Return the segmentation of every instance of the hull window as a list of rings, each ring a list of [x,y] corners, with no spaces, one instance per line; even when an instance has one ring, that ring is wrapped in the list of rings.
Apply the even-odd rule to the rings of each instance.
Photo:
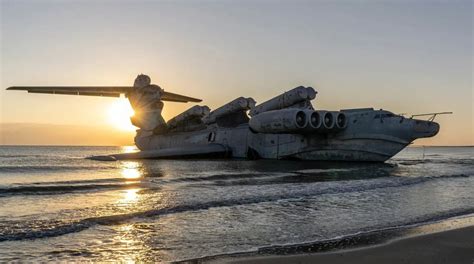
[[[215,132],[210,132],[208,136],[208,142],[214,142],[215,140],[215,135],[216,137]]]

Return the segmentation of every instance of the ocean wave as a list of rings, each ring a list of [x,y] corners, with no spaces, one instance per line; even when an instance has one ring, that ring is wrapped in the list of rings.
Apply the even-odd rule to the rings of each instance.
[[[168,183],[182,183],[212,181],[234,180],[237,179],[256,179],[264,177],[273,177],[283,175],[296,175],[293,173],[264,173],[254,172],[252,173],[242,173],[236,174],[238,173],[228,174],[214,174],[202,176],[182,177],[177,178],[173,179],[160,179],[153,182]]]
[[[70,233],[78,232],[96,225],[114,225],[119,224],[139,218],[145,218],[185,212],[204,210],[208,210],[212,208],[238,206],[272,202],[299,200],[320,195],[356,192],[387,188],[398,187],[417,184],[431,180],[449,177],[454,178],[462,178],[474,176],[472,175],[459,174],[441,177],[408,178],[406,177],[395,177],[379,182],[353,186],[341,184],[337,186],[331,186],[324,189],[317,189],[305,188],[263,196],[242,197],[210,201],[185,204],[170,207],[158,208],[137,212],[88,218],[69,223],[62,223],[43,221],[35,221],[31,223],[27,221],[4,221],[0,223],[0,241],[33,239],[50,237],[64,235]],[[130,187],[130,185],[103,185],[104,188]],[[29,226],[40,227],[40,230],[35,230]],[[79,188],[89,188],[87,185]],[[58,189],[55,191],[62,191]]]
[[[355,246],[370,245],[376,244],[401,236],[401,231],[423,225],[433,224],[441,221],[459,217],[473,215],[474,213],[474,208],[464,208],[462,209],[456,209],[423,216],[412,219],[408,221],[401,222],[391,226],[373,226],[358,231],[354,233],[340,236],[328,239],[304,242],[303,243],[279,245],[274,245],[258,248],[256,253],[261,254],[295,254],[303,252],[317,252],[326,251],[334,249],[342,249]],[[474,220],[470,219],[470,223]]]
[[[295,173],[308,174],[314,174],[325,173],[342,172],[346,172],[350,171],[359,170],[362,168],[337,168],[319,169],[309,169],[299,170],[295,171]]]
[[[99,179],[93,179],[87,180],[89,179],[82,180],[78,180],[58,181],[51,181],[33,182],[27,184],[29,185],[55,185],[76,184],[85,184],[106,183],[127,182],[133,181],[137,181],[137,179],[119,178],[103,178]]]
[[[210,183],[211,185],[222,186],[245,185],[262,185],[285,184],[312,183],[319,182],[344,182],[366,180],[371,180],[384,178],[387,179],[392,179],[386,182],[387,185],[382,187],[389,187],[401,185],[408,185],[420,183],[435,179],[464,178],[474,176],[474,171],[466,173],[425,176],[399,176],[391,174],[390,169],[382,168],[371,170],[371,173],[359,173],[354,170],[342,170],[338,171],[334,170],[335,173],[326,173],[322,171],[313,171],[313,170],[303,173],[297,171],[292,173],[267,174],[254,178],[229,178],[226,180],[221,180]],[[367,186],[371,186],[372,182],[371,181],[367,181]]]
[[[7,187],[0,187],[0,197],[10,196],[15,195],[57,195],[66,193],[83,191],[92,190],[117,189],[136,187],[140,186],[140,184],[135,182],[126,182],[119,184],[84,184],[62,185],[30,185]]]
[[[23,173],[28,172],[26,173],[45,172],[53,172],[74,171],[83,170],[87,171],[103,169],[110,169],[110,167],[104,166],[93,166],[95,167],[87,166],[82,166],[64,165],[44,166],[38,165],[40,166],[0,166],[0,173],[2,172],[15,173]]]
[[[397,164],[403,165],[407,165],[430,164],[449,164],[456,165],[454,164],[463,165],[474,165],[474,159],[468,159],[470,158],[462,159],[458,158],[448,159],[432,159],[426,158],[428,159],[395,159],[391,162],[395,162]]]
[[[15,154],[5,154],[7,155],[0,154],[0,158],[18,158],[35,157],[44,157],[44,155],[37,155],[31,154],[27,155]]]
[[[383,243],[401,237],[416,234],[421,234],[428,233],[430,231],[416,230],[417,227],[424,226],[435,226],[431,231],[447,229],[441,226],[446,221],[450,226],[455,225],[462,227],[472,225],[473,220],[474,208],[467,208],[465,209],[451,210],[421,217],[391,226],[386,226],[372,227],[352,233],[347,234],[331,238],[304,242],[265,246],[246,251],[226,253],[206,256],[198,258],[177,260],[175,263],[204,263],[208,261],[223,258],[243,256],[268,255],[285,255],[306,253],[316,253],[353,248],[363,246],[369,246]],[[458,220],[465,216],[470,217],[466,223],[459,223]]]
[[[252,180],[256,185],[261,184],[259,180],[264,179],[280,178],[285,177],[292,178],[296,183],[298,176],[328,176],[328,179],[339,180],[349,179],[345,177],[349,174],[356,174],[353,173],[365,169],[377,170],[381,172],[389,171],[395,167],[387,164],[381,166],[377,164],[376,166],[362,166],[347,168],[329,168],[307,169],[293,171],[293,170],[285,172],[264,172],[254,171],[234,173],[224,173],[196,176],[173,178],[175,179],[158,179],[153,182],[159,183],[195,183],[211,181],[224,183],[225,182],[229,182],[228,186],[233,182],[240,180]],[[317,181],[322,179],[324,177],[318,177],[311,181]],[[351,177],[359,179],[364,177],[357,174],[357,177]],[[342,176],[337,179],[333,178],[338,175]],[[365,178],[381,177],[377,175],[373,177],[371,176]],[[387,177],[388,173],[383,174]]]

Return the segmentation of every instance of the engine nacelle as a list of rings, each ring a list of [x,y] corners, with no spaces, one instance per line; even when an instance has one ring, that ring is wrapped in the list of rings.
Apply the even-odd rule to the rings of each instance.
[[[250,116],[254,116],[264,112],[269,111],[283,109],[288,107],[293,106],[301,102],[309,101],[315,98],[317,93],[313,88],[300,86],[291,90],[260,104],[251,109]]]
[[[307,114],[304,110],[296,109],[284,109],[280,110],[267,111],[254,116],[250,118],[249,125],[253,131],[261,133],[301,133],[304,128],[308,125],[308,119]]]

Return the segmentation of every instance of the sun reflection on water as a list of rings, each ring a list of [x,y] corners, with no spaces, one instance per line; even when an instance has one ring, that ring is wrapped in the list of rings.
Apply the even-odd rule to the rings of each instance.
[[[122,166],[121,175],[126,179],[137,179],[142,177],[142,175],[139,168],[139,164],[138,162],[130,161],[125,161],[127,162],[123,162]]]
[[[138,169],[134,168],[123,168],[121,174],[122,172],[122,176],[127,179],[136,179],[141,177],[141,175]]]
[[[128,208],[127,211],[130,210],[139,204],[141,196],[140,193],[141,188],[134,188],[136,189],[132,189],[124,190],[122,191],[120,197],[117,201],[117,205],[123,209]]]
[[[130,203],[135,202],[137,201],[139,197],[138,192],[141,189],[128,189],[130,190],[126,190],[124,194],[124,198],[122,200],[123,203]]]
[[[126,153],[137,152],[138,150],[139,149],[135,146],[122,146],[121,149],[122,153]]]
[[[135,233],[136,232],[135,228],[133,224],[125,224],[127,225],[120,226],[116,229],[118,233],[114,240],[116,241],[116,250],[115,261],[119,260],[120,263],[135,263],[139,260],[141,252],[144,248],[141,241],[138,239]]]
[[[142,175],[140,167],[140,163],[135,161],[125,161],[120,164],[121,170],[120,172],[122,177],[126,180],[127,184],[129,184],[131,188],[133,185],[140,185],[141,181]],[[139,191],[143,188],[133,188],[122,191],[122,198],[118,201],[119,204],[128,205],[133,204],[138,202],[139,198]]]

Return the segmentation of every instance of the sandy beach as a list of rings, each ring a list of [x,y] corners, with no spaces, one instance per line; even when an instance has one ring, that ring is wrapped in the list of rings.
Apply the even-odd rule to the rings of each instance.
[[[306,254],[302,254],[286,256],[259,256],[216,259],[211,262],[220,263],[322,263],[418,263],[474,263],[474,226],[463,228],[406,238],[396,240],[380,245],[326,253]]]

